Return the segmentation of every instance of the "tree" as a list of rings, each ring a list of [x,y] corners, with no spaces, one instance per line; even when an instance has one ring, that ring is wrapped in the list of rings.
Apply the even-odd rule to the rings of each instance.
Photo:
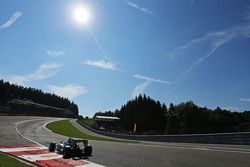
[[[118,108],[113,114],[120,118],[122,127],[126,130],[132,131],[135,123],[137,124],[137,130],[141,133],[152,131],[162,134],[164,130],[166,134],[176,134],[199,133],[213,133],[222,132],[249,131],[250,127],[250,111],[240,112],[233,112],[226,110],[222,109],[219,107],[213,110],[206,107],[200,107],[192,101],[183,102],[175,105],[171,102],[168,109],[164,103],[161,105],[160,101],[156,101],[151,98],[144,95],[140,95],[134,99],[129,101],[118,110]]]
[[[73,102],[65,98],[55,95],[56,94],[44,93],[42,90],[29,87],[29,88],[24,87],[16,85],[17,84],[11,84],[2,80],[0,80],[0,105],[5,106],[6,106],[9,101],[13,99],[17,99],[26,101],[30,101],[32,102],[46,105],[69,110],[73,112],[76,117],[78,114],[78,106]]]
[[[137,124],[137,131],[141,133],[148,131],[153,131],[159,133],[163,133],[165,129],[166,119],[166,111],[167,109],[165,104],[163,105],[158,101],[156,101],[145,95],[140,95],[134,99],[127,102],[127,104],[123,105],[120,110],[116,110],[116,115],[120,117],[122,126],[125,130],[132,131],[135,123]]]

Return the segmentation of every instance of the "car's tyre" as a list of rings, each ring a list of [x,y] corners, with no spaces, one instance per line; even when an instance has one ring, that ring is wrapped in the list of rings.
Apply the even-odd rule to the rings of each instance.
[[[55,152],[56,146],[56,144],[54,143],[50,143],[49,148],[49,152]]]
[[[68,148],[64,148],[63,153],[63,158],[67,158],[71,157],[71,150]]]
[[[84,148],[84,152],[86,156],[90,156],[92,153],[92,146],[87,146]]]

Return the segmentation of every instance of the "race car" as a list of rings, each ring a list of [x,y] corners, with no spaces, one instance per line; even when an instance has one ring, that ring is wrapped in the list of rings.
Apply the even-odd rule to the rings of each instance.
[[[91,156],[92,152],[92,146],[88,144],[88,140],[80,140],[69,138],[66,142],[54,143],[50,143],[49,148],[49,152],[58,152],[58,153],[63,155],[63,158],[80,157],[86,157]]]

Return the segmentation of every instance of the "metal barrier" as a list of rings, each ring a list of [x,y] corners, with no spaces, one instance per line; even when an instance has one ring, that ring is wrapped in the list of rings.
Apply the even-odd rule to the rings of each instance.
[[[195,134],[175,135],[133,135],[121,134],[106,132],[100,131],[93,129],[88,126],[84,125],[81,126],[83,126],[87,129],[98,134],[104,135],[106,136],[124,139],[135,140],[148,141],[169,142],[191,143],[195,143],[216,144],[231,144],[246,145],[250,145],[250,132],[246,132],[228,133],[222,133],[202,134]]]

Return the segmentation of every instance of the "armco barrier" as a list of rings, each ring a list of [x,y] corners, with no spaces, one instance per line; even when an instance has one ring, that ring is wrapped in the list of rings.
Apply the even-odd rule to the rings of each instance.
[[[100,131],[91,128],[85,125],[81,125],[83,126],[87,129],[98,134],[104,135],[106,136],[124,139],[136,140],[147,141],[169,142],[174,142],[191,143],[195,143],[216,144],[231,144],[246,145],[250,145],[250,132],[227,133],[222,133],[202,134],[195,134],[175,135],[130,135],[113,133]]]

